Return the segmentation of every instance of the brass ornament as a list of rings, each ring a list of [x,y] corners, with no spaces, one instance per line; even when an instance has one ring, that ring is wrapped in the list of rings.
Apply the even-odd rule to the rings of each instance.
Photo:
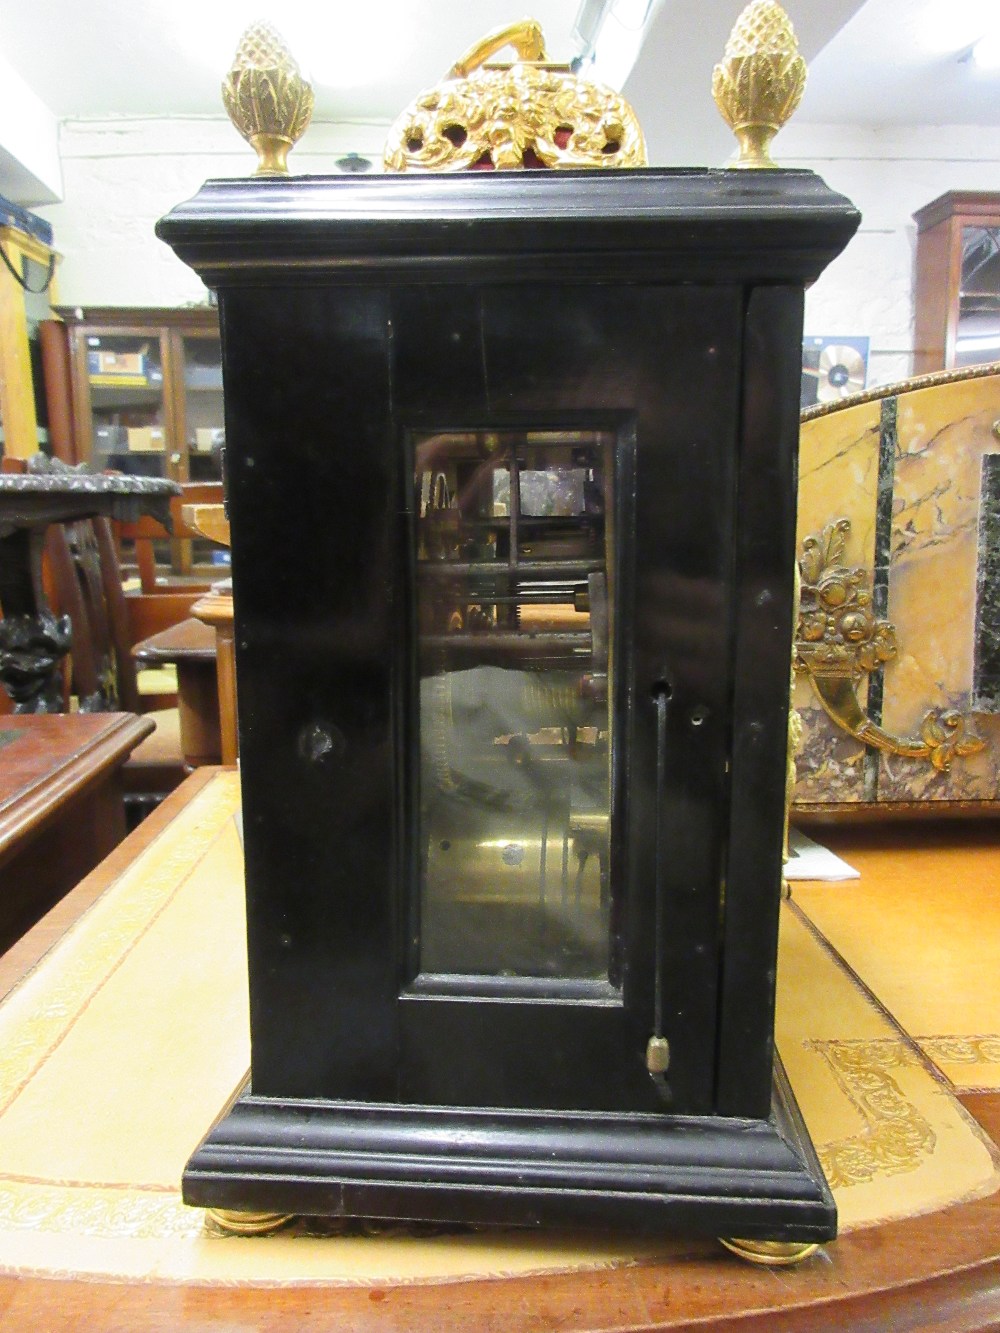
[[[634,111],[616,91],[573,75],[569,66],[548,63],[540,26],[530,19],[485,36],[455,64],[440,84],[420,94],[391,127],[384,152],[384,167],[390,171],[455,171],[469,169],[500,169],[596,167],[612,168],[645,166],[647,160],[644,139]],[[513,64],[488,65],[483,63],[505,46],[513,46],[519,59]]]
[[[801,560],[802,598],[795,643],[795,670],[806,673],[825,711],[836,725],[863,743],[888,754],[930,761],[938,772],[949,772],[953,759],[980,752],[986,743],[974,732],[967,717],[955,709],[928,710],[921,724],[919,737],[900,737],[889,733],[869,719],[858,700],[857,687],[863,677],[897,657],[896,628],[887,620],[877,618],[872,609],[868,573],[862,568],[843,563],[851,523],[842,517],[804,540]]]
[[[720,112],[735,134],[739,144],[739,158],[733,165],[738,168],[776,168],[769,151],[771,140],[791,116],[800,102],[806,82],[806,64],[801,56],[790,20],[780,5],[770,0],[754,0],[741,13],[727,43],[723,60],[714,67],[712,89],[714,98]]]
[[[787,863],[790,858],[790,819],[797,774],[796,757],[803,741],[804,727],[802,717],[792,703],[795,675],[795,635],[801,608],[801,571],[795,561],[792,622],[793,632],[793,648],[790,672],[790,685],[786,759],[786,776],[782,852],[783,862]]]
[[[751,1263],[770,1266],[789,1266],[798,1264],[809,1258],[819,1250],[819,1245],[814,1242],[788,1242],[768,1240],[752,1240],[733,1238],[720,1238],[720,1243],[737,1256]]]
[[[302,76],[297,63],[277,31],[267,22],[256,22],[243,33],[231,68],[222,83],[222,97],[227,112],[236,129],[257,151],[259,162],[255,175],[288,175],[287,154],[307,128],[313,112],[314,96],[311,86]]]
[[[283,1228],[294,1219],[294,1215],[275,1212],[257,1212],[210,1208],[205,1210],[206,1221],[225,1233],[240,1236],[261,1236],[271,1234]]]

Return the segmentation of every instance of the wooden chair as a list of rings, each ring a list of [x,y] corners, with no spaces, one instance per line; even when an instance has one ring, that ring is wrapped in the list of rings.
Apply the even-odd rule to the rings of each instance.
[[[152,564],[152,542],[170,537],[165,528],[150,519],[122,526],[135,543],[138,558],[148,575],[134,594],[124,592],[117,536],[107,518],[50,525],[46,533],[43,575],[47,600],[56,616],[69,615],[73,628],[73,647],[64,664],[63,704],[67,712],[76,707],[82,712],[123,711],[145,714],[157,724],[154,733],[137,748],[123,769],[126,803],[134,824],[136,811],[143,813],[180,782],[189,770],[183,759],[176,691],[156,696],[140,692],[132,649],[150,631],[175,625],[186,618],[190,607],[211,585],[188,578],[173,585],[157,577]],[[175,537],[189,540],[197,534],[183,521],[180,496],[171,514]],[[221,483],[190,487],[189,493],[195,501],[221,499]],[[25,460],[3,459],[3,471],[26,471]]]
[[[176,698],[141,696],[133,656],[127,600],[123,590],[115,540],[108,520],[100,518],[77,523],[51,526],[46,537],[46,554],[52,586],[50,600],[56,613],[69,615],[73,626],[73,644],[68,661],[66,694],[75,696],[81,712],[120,711],[142,713],[155,723],[155,730],[133,752],[122,768],[126,809],[131,825],[177,785],[189,771],[183,760]]]
[[[183,518],[183,506],[191,504],[222,504],[222,482],[207,483],[182,483],[183,494],[171,501],[172,534],[153,519],[146,516],[133,523],[115,524],[120,560],[124,547],[131,547],[139,583],[139,589],[130,589],[125,595],[130,639],[132,646],[186,619],[194,602],[211,588],[211,580],[199,579],[190,573],[190,543],[201,535]],[[168,543],[188,549],[179,562],[183,572],[165,572],[156,563],[156,544]]]
[[[52,524],[46,533],[45,554],[48,573],[50,603],[59,614],[69,615],[73,626],[73,642],[64,694],[78,697],[80,711],[108,711],[116,707],[129,712],[141,712],[135,669],[131,662],[128,621],[113,535],[107,518],[65,524]]]
[[[193,767],[208,763],[237,763],[238,745],[235,704],[235,653],[231,585],[228,579],[216,583],[190,607],[192,617],[145,639],[133,649],[133,655],[139,662],[151,664],[170,663],[177,672],[181,743],[187,762]],[[190,491],[183,497],[182,524],[212,542],[228,549],[230,542],[229,524],[222,504],[210,493],[207,501],[190,500]]]
[[[117,711],[143,714],[155,724],[155,731],[133,749],[121,770],[126,816],[130,828],[180,782],[188,771],[181,754],[178,711],[175,705],[151,710],[139,694],[127,629],[127,617],[113,536],[106,518],[77,523],[51,525],[46,534],[44,572],[46,598],[56,615],[69,615],[73,628],[73,647],[63,666],[63,710],[70,713],[76,705],[83,712]],[[5,691],[0,691],[9,709],[10,702]]]
[[[216,651],[216,674],[221,762],[225,764],[238,763],[238,731],[236,711],[235,639],[231,579],[214,585],[209,593],[195,604],[192,610],[194,616],[214,630]],[[200,503],[188,502],[184,509],[185,521],[202,535],[228,549],[231,541],[230,526],[224,503],[209,501]]]

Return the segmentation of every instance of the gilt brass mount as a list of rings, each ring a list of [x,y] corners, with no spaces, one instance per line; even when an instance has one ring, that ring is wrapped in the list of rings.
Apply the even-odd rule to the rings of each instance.
[[[384,167],[390,171],[454,171],[466,169],[522,169],[526,167],[636,167],[646,165],[645,142],[634,111],[618,93],[602,85],[583,80],[566,66],[548,62],[540,25],[532,20],[524,20],[488,35],[461,57],[438,85],[420,94],[391,126],[384,153]],[[513,47],[518,59],[514,64],[485,64],[507,45]]]
[[[210,1208],[206,1212],[206,1220],[228,1234],[242,1236],[260,1236],[272,1234],[283,1228],[293,1220],[294,1215],[276,1212],[250,1211]]]
[[[746,1261],[756,1264],[770,1266],[791,1266],[799,1264],[817,1252],[820,1248],[817,1243],[810,1243],[739,1239],[735,1238],[720,1238],[720,1243],[727,1249]]]
[[[792,115],[800,102],[806,82],[806,64],[801,56],[790,20],[780,5],[770,0],[754,0],[742,12],[728,40],[723,60],[713,70],[713,95],[720,112],[735,134],[739,144],[739,158],[733,165],[739,168],[772,168],[776,166],[770,155],[771,140]]]
[[[956,709],[928,710],[921,723],[919,736],[896,736],[884,730],[865,715],[856,690],[863,677],[897,656],[896,627],[874,614],[868,574],[864,569],[843,563],[851,524],[845,517],[828,524],[821,533],[805,537],[801,559],[802,599],[796,634],[795,669],[807,674],[823,708],[837,726],[865,744],[892,755],[927,760],[940,772],[948,772],[954,759],[982,751],[985,742],[973,731],[967,717]]]
[[[259,162],[255,175],[288,175],[287,154],[305,131],[312,116],[314,96],[311,86],[302,76],[298,65],[280,36],[270,24],[259,21],[248,28],[241,39],[232,67],[222,83],[222,96],[227,113],[238,131],[257,151]]]

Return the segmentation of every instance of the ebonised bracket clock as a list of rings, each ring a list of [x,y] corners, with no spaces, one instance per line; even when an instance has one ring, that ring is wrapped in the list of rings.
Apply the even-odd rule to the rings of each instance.
[[[252,1045],[251,1082],[193,1155],[183,1181],[187,1201],[227,1210],[507,1224],[588,1223],[803,1242],[832,1237],[836,1210],[773,1049],[776,942],[782,868],[803,290],[854,234],[859,215],[809,171],[632,170],[214,180],[159,224],[159,233],[218,293],[222,325],[245,848]]]

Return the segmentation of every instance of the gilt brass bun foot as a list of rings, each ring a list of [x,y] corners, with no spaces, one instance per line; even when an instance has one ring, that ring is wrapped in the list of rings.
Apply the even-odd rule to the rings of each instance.
[[[253,1236],[267,1235],[279,1230],[293,1220],[294,1215],[274,1212],[246,1211],[210,1208],[206,1210],[206,1218],[221,1229],[233,1235]]]
[[[718,1238],[723,1246],[746,1261],[757,1264],[777,1266],[791,1266],[803,1262],[819,1250],[819,1244],[812,1242],[791,1242],[741,1239],[735,1238]]]

